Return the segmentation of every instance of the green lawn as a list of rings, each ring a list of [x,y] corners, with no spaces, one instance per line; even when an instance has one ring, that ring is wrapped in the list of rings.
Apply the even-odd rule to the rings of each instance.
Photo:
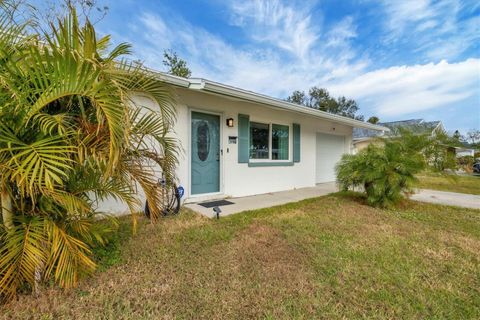
[[[253,211],[211,221],[185,210],[179,217],[165,219],[153,226],[142,220],[138,234],[131,239],[120,236],[110,250],[103,251],[100,270],[77,289],[65,292],[57,289],[45,289],[38,298],[24,296],[0,311],[0,318],[60,319],[258,319],[350,319],[354,318],[439,319],[480,319],[480,211],[406,201],[399,209],[391,210],[374,209],[365,205],[360,197],[350,194],[338,194],[272,208]],[[129,218],[122,221],[124,232],[128,232]]]
[[[480,176],[449,175],[440,175],[432,173],[425,173],[417,176],[419,180],[416,187],[420,188],[454,192],[473,194],[480,195]]]

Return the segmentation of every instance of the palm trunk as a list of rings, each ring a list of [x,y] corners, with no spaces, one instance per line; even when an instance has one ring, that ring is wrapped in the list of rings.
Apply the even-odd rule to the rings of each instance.
[[[42,272],[44,267],[43,262],[41,265],[37,265],[35,269],[34,275],[33,294],[36,297],[38,297],[40,292],[40,287],[42,280]]]
[[[0,198],[1,208],[3,223],[7,231],[12,229],[14,227],[13,220],[13,206],[11,197],[6,187],[2,185],[0,192]]]

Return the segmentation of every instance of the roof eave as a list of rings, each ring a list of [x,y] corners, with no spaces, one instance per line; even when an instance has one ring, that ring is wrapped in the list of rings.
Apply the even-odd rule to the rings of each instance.
[[[307,114],[315,117],[332,121],[337,123],[344,124],[354,127],[389,132],[389,128],[369,123],[334,114],[319,110],[309,108],[254,92],[226,85],[201,78],[184,78],[167,74],[149,69],[149,71],[154,72],[159,79],[164,82],[173,85],[194,90],[213,93],[231,97],[242,100],[269,106],[274,108],[281,109],[302,114]]]
[[[386,127],[380,126],[357,120],[346,117],[333,114],[327,112],[309,108],[285,101],[242,89],[232,87],[218,83],[203,79],[201,79],[204,84],[203,88],[200,90],[228,96],[252,102],[266,105],[280,109],[291,111],[303,114],[308,114],[320,118],[343,124],[347,124],[354,127],[369,129],[380,131],[391,131]]]
[[[191,84],[191,83],[190,79],[185,78],[168,74],[151,69],[143,66],[144,69],[149,72],[153,74],[156,78],[162,82],[172,85],[181,87],[185,88],[189,88]]]

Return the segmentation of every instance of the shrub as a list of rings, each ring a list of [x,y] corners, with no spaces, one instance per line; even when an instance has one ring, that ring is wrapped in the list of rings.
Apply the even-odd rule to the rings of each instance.
[[[362,187],[367,196],[367,203],[374,206],[388,207],[397,203],[403,198],[404,194],[411,192],[411,187],[416,179],[414,175],[424,169],[425,165],[424,157],[420,152],[424,140],[420,137],[410,136],[399,139],[385,140],[384,148],[372,144],[355,155],[345,154],[336,168],[337,174],[337,180],[343,190],[348,190],[349,188]]]
[[[457,163],[457,166],[464,170],[465,172],[470,173],[473,171],[473,165],[475,161],[473,156],[461,156],[456,159]]]
[[[472,156],[462,156],[457,158],[457,162],[459,166],[472,165],[473,165],[474,161],[474,157]]]

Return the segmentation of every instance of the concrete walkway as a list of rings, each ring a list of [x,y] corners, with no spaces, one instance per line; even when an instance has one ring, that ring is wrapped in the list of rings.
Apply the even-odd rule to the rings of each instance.
[[[335,183],[323,183],[313,187],[257,195],[237,198],[227,198],[227,200],[234,203],[230,205],[220,206],[221,212],[220,216],[230,215],[244,211],[260,209],[302,200],[321,196],[339,191]],[[415,194],[410,197],[412,200],[437,204],[449,205],[476,209],[480,209],[480,196],[467,194],[441,191],[424,189],[421,189]],[[206,208],[196,203],[185,204],[186,207],[207,217],[214,217],[214,213],[212,208]]]
[[[463,207],[467,208],[480,209],[480,195],[475,195],[460,193],[449,192],[433,190],[425,189],[419,189],[418,192],[410,197],[412,200],[432,203],[437,204],[456,206]]]
[[[335,183],[323,183],[313,187],[270,193],[245,197],[234,198],[225,199],[232,202],[235,204],[220,206],[221,212],[220,216],[224,216],[244,211],[265,208],[288,203],[321,196],[338,191]],[[208,217],[213,217],[214,213],[212,208],[206,208],[195,203],[191,203],[184,205],[188,208]]]

